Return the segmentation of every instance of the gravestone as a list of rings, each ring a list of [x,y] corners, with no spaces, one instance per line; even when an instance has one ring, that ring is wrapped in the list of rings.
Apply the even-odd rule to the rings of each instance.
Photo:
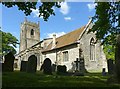
[[[107,60],[108,72],[108,74],[113,74],[114,72],[114,64],[112,59],[108,59],[110,60]]]
[[[52,72],[55,72],[56,70],[56,65],[54,64],[52,64]]]
[[[65,74],[67,70],[67,67],[65,65],[61,66],[63,65],[58,65],[57,68],[57,74]]]
[[[102,70],[102,75],[105,76],[106,76],[106,72],[104,67]]]
[[[22,72],[26,72],[27,68],[27,61],[21,61],[21,65],[20,70]]]
[[[52,74],[52,70],[51,61],[49,58],[46,58],[43,63],[40,70],[43,70],[43,73],[46,74],[50,74],[51,75]]]
[[[85,71],[84,60],[84,58],[82,56],[81,58],[77,58],[76,61],[73,61],[76,63],[76,67],[75,74],[73,75],[78,76],[83,76]]]
[[[79,69],[81,74],[84,74],[85,70],[84,59],[82,56],[80,59],[80,69]]]
[[[6,56],[5,54],[5,60],[3,66],[3,71],[12,72],[14,68],[13,67],[15,58],[13,54],[11,53],[13,52],[9,52]]]
[[[27,68],[27,72],[31,73],[35,73],[37,68],[37,57],[35,55],[31,55],[28,59]]]

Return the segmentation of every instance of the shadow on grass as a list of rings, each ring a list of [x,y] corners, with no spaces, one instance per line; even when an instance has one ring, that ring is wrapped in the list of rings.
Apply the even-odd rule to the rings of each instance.
[[[57,75],[53,73],[53,75],[45,75],[40,72],[38,72],[34,74],[22,72],[3,72],[3,77],[2,75],[3,81],[3,87],[120,87],[120,85],[107,85],[107,83],[106,82],[109,76],[101,76],[101,74],[99,73],[95,74],[91,74],[89,73],[84,75],[86,76],[63,76]]]

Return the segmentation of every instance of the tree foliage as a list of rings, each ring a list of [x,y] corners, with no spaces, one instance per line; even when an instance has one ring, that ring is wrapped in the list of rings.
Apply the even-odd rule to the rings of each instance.
[[[116,79],[119,83],[120,81],[120,1],[118,2],[95,2],[97,3],[96,10],[96,14],[93,18],[93,20],[95,23],[92,29],[93,32],[96,32],[96,36],[98,39],[102,39],[103,40],[104,48],[105,51],[107,55],[107,57],[110,57],[110,53],[114,52],[115,64],[115,73]]]
[[[116,37],[119,33],[120,35],[120,2],[94,2],[97,4],[95,10],[96,8],[96,13],[94,17],[93,18],[93,22],[95,23],[91,31],[96,32],[96,37],[101,40],[102,40],[102,44],[104,44],[104,50],[108,58],[110,57],[110,54],[108,53],[112,53],[114,56],[115,52],[116,38]]]
[[[34,9],[38,9],[36,7],[37,3],[37,0],[36,1],[36,2],[26,2],[26,0],[22,0],[25,2],[2,2],[2,4],[9,8],[15,6],[19,7],[18,8],[18,10],[22,10],[25,14],[27,16],[31,14],[33,8]],[[60,2],[41,2],[41,5],[39,7],[39,18],[41,15],[46,22],[50,16],[51,15],[55,15],[53,7],[60,8]]]
[[[2,42],[2,50],[1,48],[2,52],[2,55],[4,55],[10,52],[10,51],[14,54],[16,54],[16,50],[15,50],[17,43],[18,45],[18,39],[17,41],[16,37],[14,37],[11,33],[7,33],[0,30],[0,34],[2,35],[2,40],[1,38]]]
[[[113,45],[104,44],[104,48],[103,49],[106,56],[107,60],[111,59],[114,60],[115,54],[115,48],[111,46]]]
[[[112,44],[110,43],[114,43],[116,42],[111,42],[110,40],[114,41],[113,40],[115,36],[116,39],[116,35],[119,34],[120,34],[120,29],[118,29],[120,26],[118,23],[119,23],[120,19],[119,20],[120,16],[120,2],[97,2],[96,9],[96,14],[93,18],[94,23],[95,21],[95,26],[94,24],[92,31],[93,31],[95,32],[96,30],[96,34],[97,38],[105,40],[107,40],[108,42],[109,43]],[[108,40],[107,37],[108,36],[110,36],[111,39]],[[108,43],[106,41],[104,41],[104,42]]]

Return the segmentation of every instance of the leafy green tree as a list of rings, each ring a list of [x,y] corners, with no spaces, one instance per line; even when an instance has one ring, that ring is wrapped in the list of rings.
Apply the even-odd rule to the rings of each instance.
[[[30,9],[36,9],[37,1],[39,0],[36,0],[36,2],[28,2],[30,0],[27,0],[27,1],[26,3],[26,0],[25,0],[21,0],[25,2],[12,2],[13,1],[15,0],[11,0],[11,2],[7,2],[2,2],[2,4],[9,8],[15,6],[19,7],[18,8],[18,10],[22,10],[25,14],[27,16],[31,14],[32,10]],[[50,15],[55,15],[53,7],[60,8],[60,1],[64,1],[62,0],[60,0],[56,2],[44,2],[44,0],[43,1],[43,3],[42,1],[39,7],[39,17],[42,16],[45,21],[47,21]]]
[[[119,20],[120,16],[120,2],[97,2],[96,9],[96,13],[94,17],[93,18],[93,22],[94,20],[95,24],[92,29],[93,33],[94,32],[96,31],[96,35],[98,39],[102,39],[105,44],[110,44],[115,45],[116,41],[115,41],[117,33],[118,34],[120,34],[120,27],[119,29],[120,25],[120,18]],[[109,39],[108,37],[109,35]]]
[[[7,33],[0,30],[0,34],[2,35],[2,40],[1,38],[2,42],[2,49],[1,48],[0,50],[3,50],[0,52],[2,52],[2,56],[3,56],[11,51],[13,54],[16,54],[16,50],[15,50],[17,43],[18,45],[18,39],[17,41],[16,37],[14,37],[11,33]]]
[[[114,60],[115,58],[114,59],[115,55],[115,49],[111,46],[113,45],[104,44],[103,49],[106,56],[107,61],[108,60],[110,59]]]
[[[95,2],[97,3],[96,8],[96,13],[94,17],[93,18],[93,22],[95,23],[92,29],[93,32],[96,32],[96,37],[101,40],[102,40],[102,41],[104,45],[104,47],[107,53],[110,53],[115,52],[115,57],[116,69],[115,73],[116,71],[117,78],[116,78],[120,83],[120,54],[119,56],[120,52],[119,54],[120,48],[120,35],[119,37],[120,33],[120,1],[118,2]],[[106,48],[107,47],[109,48]]]
[[[96,13],[94,17],[93,16],[93,21],[95,24],[92,29],[93,32],[96,32],[96,37],[101,40],[102,40],[102,44],[104,44],[104,50],[106,54],[107,59],[108,58],[114,58],[115,56],[114,57],[115,53],[116,39],[116,37],[119,33],[120,35],[120,18],[119,20],[120,16],[120,2],[95,2],[97,3],[96,8]],[[111,57],[110,56],[111,54]]]

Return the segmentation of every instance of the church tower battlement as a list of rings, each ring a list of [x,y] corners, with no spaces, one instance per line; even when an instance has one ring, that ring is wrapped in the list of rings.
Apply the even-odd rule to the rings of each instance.
[[[40,41],[40,33],[39,22],[37,23],[32,22],[28,21],[27,21],[26,17],[25,20],[22,24],[21,22],[21,26],[20,30],[21,28],[20,35],[20,48],[19,52],[20,52],[34,45]]]

